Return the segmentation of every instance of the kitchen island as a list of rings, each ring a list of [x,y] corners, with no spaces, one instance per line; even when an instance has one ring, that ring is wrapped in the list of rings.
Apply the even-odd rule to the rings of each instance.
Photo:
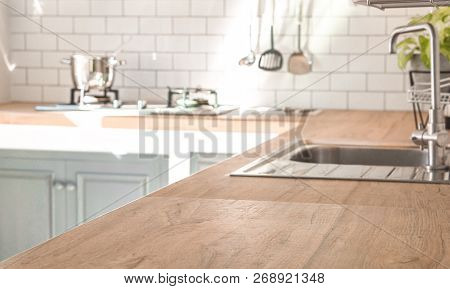
[[[450,268],[450,187],[446,185],[343,181],[229,177],[230,173],[288,141],[301,123],[289,119],[289,124],[283,124],[283,119],[264,118],[264,122],[275,123],[280,136],[270,141],[270,146],[264,145],[253,153],[239,155],[164,188],[150,195],[87,223],[1,263],[0,268]],[[326,111],[310,117],[301,132],[306,142],[359,145],[414,146],[408,139],[413,127],[412,113],[404,112]],[[47,122],[58,121],[58,125],[74,125],[62,122],[62,115],[48,116],[25,109],[19,113],[27,115],[28,121],[8,111],[7,117],[0,117],[1,123]],[[118,122],[113,117],[102,119],[102,126],[135,128],[137,120],[130,118]],[[246,120],[222,118],[223,124],[232,121],[245,122]]]

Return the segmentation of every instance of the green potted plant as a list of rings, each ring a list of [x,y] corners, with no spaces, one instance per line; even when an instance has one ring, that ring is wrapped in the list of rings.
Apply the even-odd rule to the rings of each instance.
[[[401,69],[405,69],[410,62],[412,70],[426,71],[430,69],[430,41],[429,36],[423,33],[418,33],[413,36],[407,38],[397,44],[398,65]],[[437,28],[440,42],[441,63],[441,71],[450,71],[450,7],[444,7],[433,10],[433,12],[420,17],[415,17],[410,21],[410,25],[422,23],[431,23]]]

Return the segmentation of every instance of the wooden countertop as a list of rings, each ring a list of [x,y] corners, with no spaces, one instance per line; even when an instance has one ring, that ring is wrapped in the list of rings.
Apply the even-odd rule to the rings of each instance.
[[[394,183],[229,177],[229,173],[252,161],[258,155],[245,154],[223,162],[66,233],[0,264],[0,268],[450,268],[450,187],[446,185],[435,185]],[[302,134],[312,142],[329,142],[353,144],[410,145],[408,138],[413,126],[411,113],[402,112],[361,112],[328,111],[309,119]],[[271,150],[286,141],[290,134],[286,133],[271,142]]]

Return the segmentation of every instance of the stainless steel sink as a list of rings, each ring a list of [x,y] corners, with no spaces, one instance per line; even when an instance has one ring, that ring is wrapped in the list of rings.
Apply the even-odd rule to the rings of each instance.
[[[418,149],[402,148],[396,148],[345,146],[321,145],[305,145],[297,143],[293,143],[286,148],[268,156],[259,159],[231,174],[233,176],[246,176],[290,178],[331,179],[380,181],[403,182],[438,183],[450,184],[449,171],[429,172],[425,169],[428,161],[427,152]]]
[[[290,159],[291,161],[300,162],[323,164],[352,165],[379,166],[390,166],[413,167],[425,166],[427,163],[427,155],[426,151],[423,151],[411,149],[400,149],[378,148],[369,147],[331,146],[305,146],[292,153]]]

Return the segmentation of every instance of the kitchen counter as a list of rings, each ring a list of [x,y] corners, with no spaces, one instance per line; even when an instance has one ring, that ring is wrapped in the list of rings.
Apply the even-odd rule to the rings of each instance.
[[[276,121],[280,136],[270,142],[270,146],[262,145],[263,149],[237,156],[160,190],[131,204],[90,222],[1,263],[0,268],[450,268],[450,186],[436,185],[370,182],[229,177],[230,173],[289,140],[294,135],[289,132],[301,133],[293,125],[292,119],[264,119],[272,123]],[[301,134],[310,142],[394,146],[412,146],[409,136],[413,128],[412,114],[405,112],[324,111],[320,115],[309,117]],[[28,111],[9,112],[4,117],[4,106],[0,111],[0,123],[16,121],[30,124],[37,119],[52,121],[50,116]],[[131,118],[119,121],[112,118],[102,121],[104,126],[117,126],[132,128],[137,122]],[[29,116],[27,120],[16,116],[21,113]],[[248,120],[253,123],[259,120]]]

